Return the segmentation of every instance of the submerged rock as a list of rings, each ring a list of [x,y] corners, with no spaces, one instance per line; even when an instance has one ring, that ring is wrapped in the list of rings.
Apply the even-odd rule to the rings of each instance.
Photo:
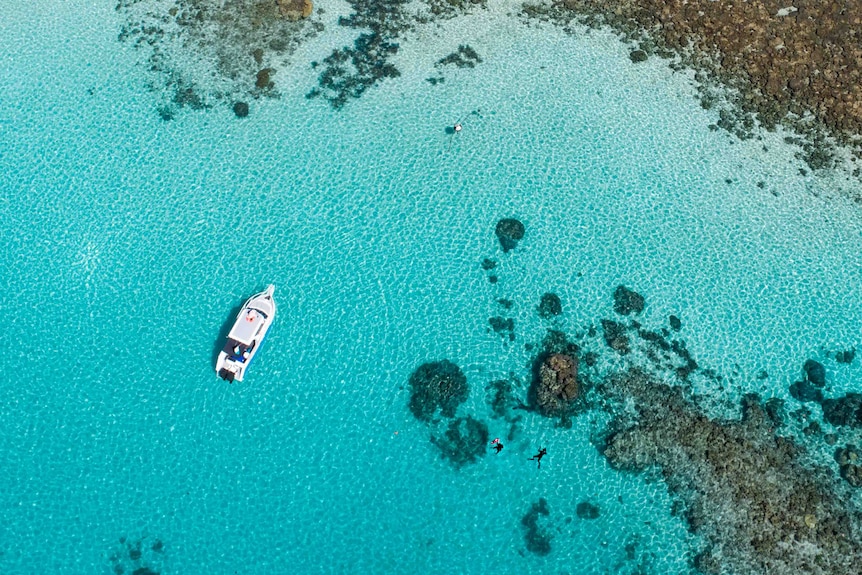
[[[584,501],[577,504],[576,511],[577,516],[582,519],[592,520],[598,518],[600,514],[600,509],[598,506],[586,501]]]
[[[841,426],[858,427],[862,426],[862,394],[854,393],[848,393],[843,397],[835,399],[824,399],[821,405],[823,412],[824,419],[829,423],[836,426]]]
[[[248,104],[244,102],[238,101],[233,106],[233,110],[237,118],[244,118],[248,116],[249,112],[249,108]]]
[[[813,385],[807,380],[794,382],[789,388],[789,392],[792,397],[802,402],[815,402],[819,403],[823,401],[823,395],[822,391]]]
[[[443,437],[431,436],[431,442],[440,449],[442,455],[458,468],[468,463],[473,463],[486,453],[489,436],[487,424],[468,416],[451,420]]]
[[[649,58],[645,51],[638,49],[632,51],[629,56],[631,61],[634,63],[638,63],[646,61]]]
[[[560,416],[565,414],[569,411],[573,401],[578,398],[579,388],[577,380],[578,370],[577,357],[564,354],[553,354],[544,358],[538,369],[538,376],[534,382],[536,407],[541,414],[547,416]]]
[[[554,316],[560,315],[562,312],[562,306],[560,298],[556,294],[548,292],[542,295],[540,302],[537,309],[539,316],[545,319],[549,319]]]
[[[549,516],[549,508],[547,502],[544,498],[540,498],[521,519],[521,523],[525,530],[524,538],[527,550],[534,554],[541,556],[549,555],[551,548],[551,543],[552,537],[539,524],[539,520],[540,516]]]
[[[614,311],[620,315],[640,314],[643,310],[645,306],[645,300],[640,294],[620,284],[614,291]]]
[[[609,320],[601,320],[604,338],[607,345],[612,349],[623,355],[630,353],[630,342],[629,338],[626,334],[626,327],[622,324]]]
[[[507,252],[516,248],[520,240],[524,237],[525,231],[525,227],[519,220],[511,218],[504,218],[499,221],[495,229],[495,233],[504,251]]]
[[[814,360],[809,359],[804,363],[803,368],[806,374],[807,380],[814,385],[821,388],[825,386],[826,371],[824,366],[820,363]]]
[[[469,391],[466,377],[457,365],[447,360],[437,362],[425,363],[415,370],[411,376],[409,382],[411,393],[409,408],[416,418],[422,421],[430,421],[439,409],[444,417],[454,417],[458,406],[466,400]]]
[[[835,358],[836,362],[844,364],[851,364],[855,357],[856,351],[855,346],[854,348],[836,353]]]

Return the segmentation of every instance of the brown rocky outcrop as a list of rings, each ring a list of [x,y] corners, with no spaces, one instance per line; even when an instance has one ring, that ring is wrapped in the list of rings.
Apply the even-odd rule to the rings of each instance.
[[[557,353],[547,356],[539,367],[538,379],[535,383],[536,397],[536,406],[541,414],[548,416],[555,416],[564,415],[569,409],[573,401],[578,398],[579,388],[577,379],[578,371],[577,358],[569,355]]]
[[[706,71],[741,92],[737,102],[744,112],[754,113],[765,126],[769,127],[809,112],[842,141],[848,142],[850,136],[862,134],[862,0],[797,1],[793,2],[686,0],[553,0],[555,8],[565,19],[567,14],[585,15],[592,22],[607,22],[633,40],[642,40],[648,30],[648,41],[658,53],[679,53],[686,62]],[[816,163],[818,157],[811,151],[808,164]],[[804,126],[804,122],[796,122],[796,127]]]
[[[312,0],[276,0],[281,15],[290,20],[295,21],[311,16],[313,9]]]

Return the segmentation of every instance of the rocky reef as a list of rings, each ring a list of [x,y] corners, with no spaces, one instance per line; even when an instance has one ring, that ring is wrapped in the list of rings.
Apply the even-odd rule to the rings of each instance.
[[[544,356],[539,363],[538,376],[534,379],[535,393],[535,406],[539,413],[546,416],[562,416],[568,413],[574,401],[578,398],[579,393],[578,378],[578,357],[560,353]]]
[[[614,417],[602,451],[614,469],[633,472],[658,469],[671,491],[686,505],[685,516],[692,531],[703,536],[708,545],[697,558],[696,567],[705,573],[842,574],[857,572],[856,551],[862,547],[862,516],[852,510],[845,492],[826,467],[803,465],[805,451],[794,440],[774,434],[777,425],[756,395],[745,396],[742,406],[742,417],[738,420],[718,420],[709,418],[682,386],[672,386],[639,369],[633,368],[604,379],[600,392],[619,404],[634,404],[634,412],[620,408]]]

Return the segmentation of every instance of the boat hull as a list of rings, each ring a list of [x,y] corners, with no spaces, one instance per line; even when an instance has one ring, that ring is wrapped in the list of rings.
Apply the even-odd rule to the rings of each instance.
[[[270,285],[265,291],[257,294],[248,299],[241,309],[228,335],[227,340],[218,357],[215,370],[219,377],[230,382],[243,380],[252,361],[257,354],[264,339],[270,328],[276,312],[276,305],[273,298],[274,286]]]

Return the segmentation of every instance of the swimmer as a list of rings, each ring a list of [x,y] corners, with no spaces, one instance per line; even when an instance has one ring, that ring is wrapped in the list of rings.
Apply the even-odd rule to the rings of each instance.
[[[546,455],[547,451],[545,448],[540,448],[539,452],[528,460],[536,460],[538,464],[538,468],[540,469],[541,465],[541,460],[544,455]]]

